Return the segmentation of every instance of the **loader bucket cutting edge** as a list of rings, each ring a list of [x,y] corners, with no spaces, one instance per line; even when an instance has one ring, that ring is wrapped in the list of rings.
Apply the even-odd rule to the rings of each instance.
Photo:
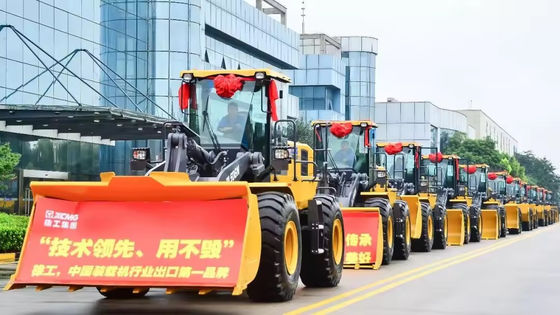
[[[466,233],[463,212],[461,209],[447,209],[446,214],[447,212],[448,228],[448,239],[447,243],[450,245],[460,246],[464,245],[465,233]]]
[[[481,209],[482,229],[482,239],[487,240],[497,240],[499,237],[499,232],[498,225],[499,227],[498,217],[498,213],[496,209]]]
[[[207,183],[189,182],[188,176],[169,175],[159,173],[144,177],[117,176],[98,182],[43,182],[31,184],[35,200],[19,263],[15,273],[4,289],[13,289],[27,285],[46,287],[54,285],[64,286],[127,287],[136,288],[162,287],[185,288],[215,288],[233,291],[235,295],[240,294],[255,277],[260,259],[261,239],[257,197],[251,194],[247,182],[221,182]]]
[[[383,253],[383,234],[381,216],[378,208],[355,207],[353,208],[342,208],[344,224],[345,242],[344,267],[356,269],[372,269],[377,270],[381,266]]]
[[[516,229],[521,228],[521,221],[520,223],[519,218],[518,211],[519,209],[517,204],[507,204],[506,206],[505,204],[506,220],[506,228],[509,229]]]

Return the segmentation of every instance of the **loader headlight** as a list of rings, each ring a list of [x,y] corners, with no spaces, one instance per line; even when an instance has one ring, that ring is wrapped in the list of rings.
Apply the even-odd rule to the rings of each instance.
[[[420,182],[420,186],[423,187],[427,187],[428,185],[428,181],[426,180],[421,180]]]
[[[265,77],[265,73],[263,72],[256,72],[255,75],[255,79],[259,80],[263,80]]]
[[[149,158],[149,148],[142,148],[140,149],[133,149],[132,155],[134,160],[148,160]]]
[[[290,159],[290,154],[289,150],[285,149],[275,149],[274,152],[274,158],[278,160]]]
[[[184,81],[188,82],[189,84],[193,79],[193,74],[191,73],[184,73],[182,77]]]
[[[387,177],[387,175],[386,171],[377,171],[377,178],[383,179]]]

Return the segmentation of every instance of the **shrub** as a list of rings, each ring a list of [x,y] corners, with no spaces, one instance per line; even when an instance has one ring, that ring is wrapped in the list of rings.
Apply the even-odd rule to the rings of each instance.
[[[25,216],[9,215],[4,213],[0,213],[0,253],[9,252],[17,252],[21,251],[29,218]]]

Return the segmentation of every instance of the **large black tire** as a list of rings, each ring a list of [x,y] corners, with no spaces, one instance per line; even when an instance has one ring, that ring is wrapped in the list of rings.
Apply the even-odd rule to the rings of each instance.
[[[470,215],[470,226],[471,224],[470,233],[470,241],[473,242],[480,242],[482,238],[482,224],[481,213],[479,208],[472,205],[469,211]]]
[[[465,233],[464,238],[464,243],[465,245],[469,243],[471,236],[471,230],[470,215],[468,207],[468,205],[464,203],[459,203],[454,205],[454,207],[461,209],[463,214],[464,226]]]
[[[433,213],[428,203],[421,202],[421,207],[422,223],[421,234],[419,239],[412,239],[412,250],[418,252],[430,252],[433,246],[434,238],[434,223]]]
[[[433,211],[434,221],[434,234],[433,249],[445,249],[447,245],[448,237],[448,225],[446,213],[446,209],[444,206],[437,204]]]
[[[342,275],[344,255],[344,234],[342,213],[339,206],[334,197],[327,195],[317,195],[314,199],[320,202],[323,215],[325,250],[322,254],[312,254],[310,246],[311,242],[311,236],[308,230],[304,230],[302,237],[303,245],[303,254],[302,266],[300,276],[304,285],[308,287],[336,287],[340,281]],[[335,222],[338,220],[336,235],[332,233],[335,228]],[[302,217],[305,215],[307,210],[303,210]]]
[[[276,302],[291,300],[297,288],[301,267],[302,247],[301,230],[298,211],[292,197],[288,194],[276,192],[266,192],[258,194],[258,199],[261,229],[261,254],[259,268],[255,279],[248,285],[247,292],[250,299],[254,301],[265,302]],[[297,252],[297,264],[292,273],[288,272],[288,267],[285,256],[284,239],[288,225],[296,227],[298,247]]]
[[[408,205],[407,203],[401,200],[395,202],[393,209],[394,219],[395,217],[394,226],[394,230],[395,234],[394,241],[394,248],[393,259],[398,260],[407,260],[409,256],[411,249],[411,236],[410,231],[411,227],[410,222],[410,215]]]
[[[394,219],[393,210],[391,206],[387,200],[382,198],[370,198],[365,201],[364,206],[367,207],[378,207],[380,210],[380,214],[382,219],[383,241],[383,255],[382,264],[387,265],[391,263],[394,252],[394,234],[393,225]]]
[[[499,237],[501,237],[502,238],[507,236],[507,230],[506,215],[505,208],[503,207],[499,207],[500,228],[500,232]]]
[[[97,287],[97,291],[98,290],[100,294],[109,299],[126,299],[141,298],[145,296],[148,292],[149,290],[148,288],[144,289],[137,293],[133,292],[134,288],[117,288],[103,292],[102,292],[100,287]]]
[[[509,228],[508,231],[509,234],[521,234],[521,233],[523,229],[522,224],[520,224],[521,225],[517,228]],[[518,208],[518,219],[520,223],[522,222],[522,215],[520,210]]]
[[[538,213],[535,209],[533,217],[533,229],[538,229],[539,226],[539,222]]]

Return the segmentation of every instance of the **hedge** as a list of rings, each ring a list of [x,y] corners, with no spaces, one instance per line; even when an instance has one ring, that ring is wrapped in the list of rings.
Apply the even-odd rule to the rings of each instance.
[[[15,252],[20,252],[22,246],[26,231],[29,218],[25,216],[10,215],[5,213],[0,213],[0,253]]]

